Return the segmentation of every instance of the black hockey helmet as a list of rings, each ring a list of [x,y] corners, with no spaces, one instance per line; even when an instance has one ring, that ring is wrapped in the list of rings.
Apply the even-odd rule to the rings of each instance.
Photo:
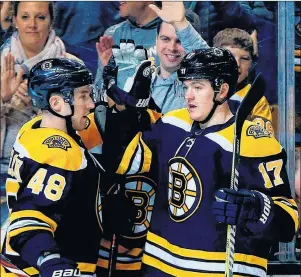
[[[217,92],[222,83],[227,83],[229,86],[229,90],[227,98],[229,98],[234,94],[237,83],[238,77],[238,67],[237,63],[235,59],[229,50],[222,48],[213,47],[211,48],[203,49],[199,49],[191,52],[186,55],[183,59],[181,63],[180,67],[177,72],[179,80],[183,81],[187,80],[198,79],[208,79],[212,84],[214,91]]]
[[[64,58],[55,58],[53,59],[46,59],[36,64],[30,71],[28,75],[28,90],[29,94],[32,99],[32,102],[35,107],[45,110],[50,110],[49,100],[51,93],[60,93],[64,99],[65,102],[73,106],[73,95],[74,89],[86,85],[93,84],[93,78],[92,74],[84,64],[77,61]]]

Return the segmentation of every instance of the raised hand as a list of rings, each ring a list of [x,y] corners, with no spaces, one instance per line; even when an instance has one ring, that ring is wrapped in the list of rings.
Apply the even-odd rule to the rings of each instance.
[[[16,98],[15,97],[19,99],[27,106],[31,105],[31,98],[28,94],[28,80],[26,79],[20,84],[12,98]]]
[[[127,91],[121,89],[117,86],[111,81],[108,82],[108,88],[106,92],[109,97],[118,105],[126,105],[126,106],[140,109],[141,108],[143,109],[147,107],[150,97],[150,92],[151,76],[152,72],[151,67],[151,61],[143,61],[136,69],[135,74],[129,78],[129,82],[127,82]],[[104,72],[107,71],[105,67]],[[112,83],[112,85],[109,84]]]
[[[142,61],[147,60],[147,51],[140,45],[135,45],[134,41],[130,39],[126,40],[120,40],[120,45],[113,45],[112,48],[114,58],[118,67],[118,71],[117,86],[122,89],[125,89],[126,85],[128,79],[134,75],[137,67]]]
[[[182,1],[176,2],[177,1],[167,2],[163,1],[162,3],[162,7],[161,9],[156,6],[157,5],[151,4],[149,6],[153,11],[157,13],[157,14],[164,22],[169,23],[173,25],[177,24],[181,22],[186,22],[185,13],[185,9],[184,5]]]
[[[23,80],[22,77],[24,73],[23,69],[21,67],[19,70],[17,76],[15,76],[15,71],[14,67],[15,63],[14,60],[14,56],[9,53],[5,58],[4,56],[4,62],[3,67],[1,71],[1,97],[3,101],[4,102],[5,102],[9,101],[14,94],[16,92]]]
[[[96,42],[96,48],[98,55],[99,58],[103,66],[105,66],[107,65],[109,61],[111,56],[112,56],[112,52],[113,38],[105,35],[99,38],[99,42]]]

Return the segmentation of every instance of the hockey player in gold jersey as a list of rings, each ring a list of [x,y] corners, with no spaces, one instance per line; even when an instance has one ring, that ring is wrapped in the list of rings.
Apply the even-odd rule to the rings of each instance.
[[[268,252],[272,241],[291,241],[298,227],[298,213],[295,202],[292,197],[285,167],[286,159],[285,151],[273,136],[266,130],[247,120],[242,129],[238,186],[238,191],[230,189],[231,164],[233,152],[234,130],[234,118],[227,101],[235,91],[238,77],[237,63],[229,50],[214,47],[206,50],[196,50],[185,56],[178,71],[179,78],[184,84],[187,108],[170,112],[158,119],[155,123],[145,127],[145,122],[155,119],[154,113],[148,110],[136,112],[131,109],[107,115],[107,124],[115,123],[111,128],[105,130],[112,140],[105,140],[104,149],[114,149],[117,170],[118,174],[149,172],[154,176],[158,176],[156,199],[153,209],[152,220],[148,234],[143,256],[143,276],[152,277],[181,276],[205,276],[220,277],[225,275],[227,224],[237,225],[233,273],[235,277],[242,276],[266,276]],[[126,133],[125,123],[129,121],[126,117],[132,117]],[[118,123],[122,128],[121,134]],[[144,123],[141,129],[142,118]]]
[[[88,154],[76,132],[85,129],[87,125],[87,114],[95,107],[91,95],[92,74],[82,63],[65,59],[49,59],[40,62],[31,69],[28,78],[29,93],[34,106],[42,110],[42,114],[26,123],[19,131],[12,151],[6,184],[6,188],[10,213],[9,217],[10,223],[8,227],[5,243],[2,253],[16,265],[30,275],[38,274],[42,277],[92,275],[96,270],[97,255],[101,232],[96,209],[96,197],[102,172],[102,168],[92,156]],[[6,270],[2,268],[4,275]]]

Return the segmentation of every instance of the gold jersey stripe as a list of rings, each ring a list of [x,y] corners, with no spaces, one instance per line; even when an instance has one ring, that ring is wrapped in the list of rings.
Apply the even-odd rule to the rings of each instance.
[[[24,218],[35,218],[39,219],[44,222],[45,222],[50,225],[52,230],[55,231],[57,227],[57,223],[53,220],[42,213],[38,211],[30,210],[26,210],[22,211],[14,212],[10,215],[10,222],[12,222],[17,219]]]
[[[141,262],[136,262],[132,263],[124,264],[117,262],[116,263],[116,269],[119,270],[140,270],[141,268]],[[108,268],[109,263],[108,262],[107,260],[102,259],[98,259],[97,266],[104,268]]]
[[[96,264],[88,263],[82,263],[78,262],[77,264],[79,269],[80,269],[81,272],[87,272],[94,273],[96,269]]]
[[[125,174],[129,167],[131,159],[134,154],[138,144],[140,136],[141,136],[141,132],[139,132],[133,139],[127,147],[123,156],[120,164],[116,172],[117,174],[121,174],[121,175]]]
[[[10,178],[7,178],[6,181],[6,190],[7,194],[11,194],[10,193],[15,195],[18,191],[20,187],[20,185],[18,181],[14,179]]]
[[[179,247],[168,242],[168,241],[149,231],[147,237],[147,241],[151,242],[157,245],[166,249],[175,254],[183,257],[192,258],[196,258],[204,260],[217,261],[225,261],[226,257],[226,252],[213,252],[198,250],[187,249]],[[267,260],[263,258],[252,255],[243,254],[239,253],[235,253],[234,257],[235,261],[242,262],[255,265],[260,266],[266,269],[267,267]]]

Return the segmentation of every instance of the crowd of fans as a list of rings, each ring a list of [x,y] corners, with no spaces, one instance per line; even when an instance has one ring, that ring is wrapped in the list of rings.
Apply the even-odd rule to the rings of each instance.
[[[277,70],[277,2],[251,1],[185,1],[186,13],[185,23],[174,28],[170,26],[168,16],[160,14],[161,1],[135,2],[84,2],[80,1],[62,2],[5,2],[1,3],[1,157],[0,161],[1,209],[1,225],[4,225],[8,213],[5,196],[5,184],[12,145],[21,126],[40,112],[31,106],[31,100],[28,94],[27,81],[24,76],[33,66],[44,59],[64,57],[78,61],[83,61],[95,76],[95,90],[99,99],[104,84],[103,69],[108,64],[112,54],[116,54],[116,43],[121,48],[134,49],[135,45],[141,45],[147,49],[147,53],[140,54],[134,64],[130,57],[123,57],[117,61],[119,65],[118,86],[126,90],[126,82],[141,60],[152,57],[157,67],[151,86],[152,94],[151,108],[163,113],[185,106],[182,88],[178,82],[177,69],[185,53],[210,46],[224,47],[229,49],[239,64],[240,74],[237,93],[232,97],[232,109],[236,110],[245,95],[245,91],[259,71],[265,96],[257,107],[250,118],[267,129],[271,133],[277,132]],[[296,111],[296,201],[300,206],[300,135],[301,131],[300,100],[300,76],[301,36],[300,3],[296,2],[295,43]],[[171,57],[166,57],[166,48],[171,49]],[[30,32],[39,32],[39,37],[30,36]]]

